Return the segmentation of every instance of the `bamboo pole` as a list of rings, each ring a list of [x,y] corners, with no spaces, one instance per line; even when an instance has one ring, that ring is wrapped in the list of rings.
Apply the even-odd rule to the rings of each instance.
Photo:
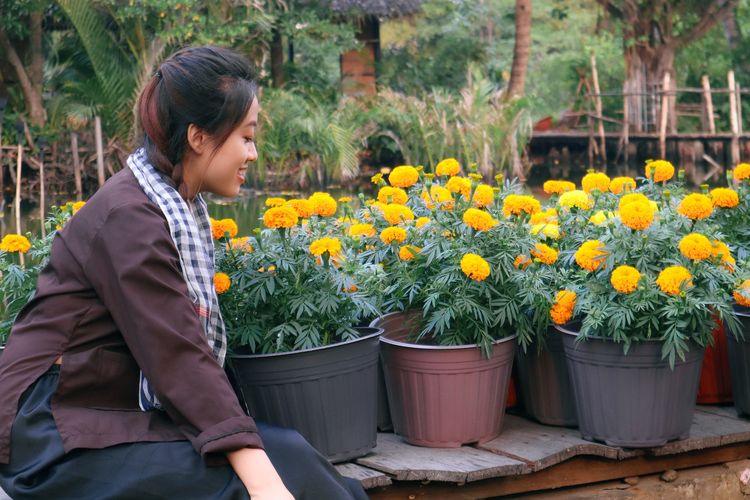
[[[44,172],[45,150],[48,141],[44,138],[42,138],[38,141],[40,160],[39,166],[40,184],[40,212],[41,234],[43,239],[46,235],[45,220],[45,177]]]
[[[740,84],[736,82],[736,90],[735,94],[736,94],[737,107],[738,133],[741,136],[743,133],[742,107],[741,102],[741,93]]]
[[[626,167],[626,169],[629,164],[629,109],[628,102],[627,98],[623,98],[623,125],[621,142],[623,150],[624,156],[624,160]]]
[[[71,148],[73,159],[74,172],[76,195],[76,201],[82,201],[82,177],[80,160],[78,148],[78,136],[77,132],[71,132]]]
[[[708,128],[708,132],[712,134],[716,133],[715,123],[714,116],[714,109],[712,99],[712,93],[709,79],[708,75],[703,75],[701,81],[702,81],[703,97],[705,105],[705,111],[707,118]]]
[[[729,70],[727,77],[728,77],[730,109],[730,121],[732,138],[731,141],[731,157],[732,165],[738,164],[740,155],[739,148],[739,132],[737,112],[736,91],[735,76],[733,70]]]
[[[105,181],[104,166],[103,152],[102,137],[101,120],[99,116],[95,116],[95,140],[96,144],[97,164],[97,169],[98,181],[99,187],[103,186]]]
[[[592,54],[591,58],[592,74],[593,83],[595,95],[595,109],[596,113],[599,118],[598,125],[598,131],[601,145],[600,150],[605,170],[606,170],[607,161],[606,150],[606,141],[604,129],[604,124],[601,118],[603,113],[602,106],[596,61],[596,57]]]
[[[669,72],[665,72],[663,77],[660,121],[659,134],[660,159],[666,159],[666,133],[668,121],[669,102],[669,98],[667,90],[669,88],[670,80],[670,76]]]
[[[22,170],[23,156],[23,142],[24,124],[20,121],[16,121],[17,150],[16,184],[15,199],[15,204],[16,234],[21,235],[21,216],[20,211]],[[24,259],[23,252],[19,252],[21,266],[24,266]]]

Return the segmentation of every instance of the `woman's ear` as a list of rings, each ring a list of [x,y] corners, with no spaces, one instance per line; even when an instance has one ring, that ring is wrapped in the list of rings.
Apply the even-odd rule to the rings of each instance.
[[[192,123],[189,123],[187,131],[187,141],[190,148],[195,154],[200,155],[206,150],[209,140],[209,136],[204,130]]]

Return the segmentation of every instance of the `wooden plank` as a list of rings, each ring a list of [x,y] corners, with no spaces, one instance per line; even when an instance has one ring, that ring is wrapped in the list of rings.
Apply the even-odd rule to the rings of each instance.
[[[428,448],[409,445],[394,434],[386,433],[378,433],[377,448],[370,455],[356,460],[357,464],[386,473],[401,481],[445,481],[459,483],[475,481],[493,477],[523,474],[531,470],[525,463],[504,456],[470,447],[450,448]]]
[[[390,485],[392,482],[390,477],[380,472],[351,463],[343,463],[334,466],[336,469],[342,476],[354,479],[360,482],[365,489],[368,489]]]

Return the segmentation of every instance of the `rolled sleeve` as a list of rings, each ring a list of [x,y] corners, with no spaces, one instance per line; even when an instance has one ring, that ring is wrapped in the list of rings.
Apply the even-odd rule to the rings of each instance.
[[[160,209],[155,205],[133,203],[112,209],[93,240],[85,271],[98,295],[108,309],[140,368],[148,380],[167,413],[201,455],[216,463],[216,455],[246,447],[263,448],[254,420],[244,413],[224,371],[213,356],[181,271],[179,257]]]

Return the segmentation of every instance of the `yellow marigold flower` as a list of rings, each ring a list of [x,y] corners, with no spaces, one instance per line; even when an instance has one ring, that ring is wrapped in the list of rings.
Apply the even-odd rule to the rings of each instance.
[[[214,274],[214,284],[216,293],[220,295],[228,291],[231,285],[231,281],[228,275],[221,272],[219,272]]]
[[[375,227],[371,224],[363,223],[352,225],[349,229],[349,235],[356,238],[361,236],[368,237],[374,237],[377,233]]]
[[[460,193],[465,199],[469,198],[471,191],[471,184],[470,180],[462,177],[454,176],[449,179],[445,186],[451,193]]]
[[[383,186],[379,191],[377,197],[378,201],[382,203],[391,203],[403,205],[408,201],[408,197],[407,192],[400,188],[396,188],[388,186]]]
[[[738,304],[745,307],[750,307],[750,280],[745,280],[733,293],[733,297]]]
[[[287,228],[295,227],[299,219],[296,211],[292,208],[287,206],[275,207],[269,209],[264,213],[263,220],[265,226],[272,229]]]
[[[569,181],[551,180],[547,180],[543,185],[543,189],[546,194],[563,194],[561,193],[572,191],[576,189],[575,183]]]
[[[337,210],[337,203],[335,199],[327,193],[322,193],[318,192],[309,197],[309,200],[312,206],[313,213],[319,216],[331,216],[335,214]]]
[[[72,204],[72,214],[74,215],[87,203],[84,201],[79,201]]]
[[[643,230],[648,228],[653,223],[654,217],[654,210],[650,203],[634,202],[621,207],[619,215],[624,225],[634,230]]]
[[[598,225],[604,224],[608,220],[607,216],[604,212],[600,210],[589,218],[589,222],[593,224]]]
[[[406,221],[410,221],[414,219],[414,213],[406,206],[393,203],[383,206],[383,216],[391,225],[396,225]]]
[[[482,180],[482,175],[477,173],[470,173],[466,176],[473,180],[480,181]]]
[[[491,216],[488,212],[473,208],[468,208],[463,216],[463,222],[475,230],[480,231],[486,231],[494,227],[498,224],[498,221]]]
[[[325,237],[316,240],[311,243],[309,247],[310,253],[315,256],[320,256],[327,252],[332,257],[338,256],[341,251],[341,244],[338,238],[333,238]]]
[[[438,163],[435,170],[436,175],[441,176],[455,176],[459,174],[460,170],[460,165],[458,161],[454,158],[447,158]]]
[[[678,205],[677,210],[680,214],[693,220],[697,220],[704,219],[710,216],[713,210],[713,204],[710,198],[704,194],[694,193],[685,197]]]
[[[640,193],[629,193],[621,197],[619,203],[619,208],[621,211],[623,207],[631,203],[640,202],[645,203],[649,203],[650,201],[646,196]]]
[[[429,193],[425,190],[420,195],[424,201],[427,208],[431,210],[435,208],[434,202],[438,203],[440,207],[446,210],[452,210],[454,206],[453,194],[446,188],[436,185],[431,185]]]
[[[581,181],[583,192],[590,193],[595,190],[603,192],[609,191],[610,179],[607,175],[601,172],[593,172],[585,175]]]
[[[371,181],[372,183],[377,185],[378,184],[382,181],[383,177],[383,173],[379,173],[371,177]]]
[[[681,253],[686,257],[694,261],[699,261],[711,257],[713,250],[713,246],[707,237],[701,234],[696,233],[692,233],[683,237],[679,243],[678,247]]]
[[[536,213],[531,216],[529,220],[529,224],[535,225],[545,223],[552,223],[557,224],[557,211],[554,207],[547,210]]]
[[[556,240],[560,238],[560,233],[559,226],[555,223],[542,223],[531,225],[530,233],[537,236],[540,232],[544,237]]]
[[[735,270],[736,262],[732,256],[730,250],[726,244],[718,240],[714,240],[712,243],[712,252],[711,256],[718,259],[721,266],[732,273]]]
[[[529,256],[524,255],[518,255],[515,260],[513,265],[517,268],[526,270],[524,269],[528,268],[532,263],[532,261]]]
[[[531,255],[536,258],[540,260],[544,264],[550,265],[554,264],[557,260],[558,256],[558,252],[544,243],[537,243],[533,249],[531,249]]]
[[[670,266],[661,271],[656,281],[662,292],[671,295],[675,295],[679,294],[683,286],[689,287],[693,286],[691,273],[684,267],[680,266]]]
[[[735,208],[739,203],[739,198],[738,194],[735,190],[728,188],[716,188],[710,191],[710,195],[714,206],[721,208]]]
[[[602,242],[598,240],[590,240],[583,243],[579,249],[575,252],[575,259],[579,266],[588,271],[592,272],[598,269],[602,269],[606,266],[605,257],[609,253],[603,248],[605,248]]]
[[[570,321],[573,315],[577,297],[575,292],[571,290],[566,289],[557,292],[554,303],[550,310],[550,317],[555,324],[562,325]]]
[[[10,253],[20,252],[21,253],[25,253],[29,251],[31,247],[31,243],[25,236],[14,234],[9,234],[4,236],[0,242],[0,250]]]
[[[533,215],[541,211],[541,205],[539,201],[532,196],[511,194],[506,197],[503,202],[503,212],[506,217],[513,215],[519,216],[523,213]]]
[[[265,202],[265,206],[270,207],[276,207],[283,206],[286,202],[286,200],[282,198],[276,197],[269,197],[271,198],[267,198]]]
[[[391,186],[402,188],[407,188],[413,185],[418,181],[419,175],[418,171],[413,166],[403,165],[404,166],[399,166],[393,169],[389,175],[388,179]]]
[[[350,203],[351,201],[351,197],[340,197],[338,200],[339,203]]]
[[[228,246],[230,249],[243,251],[246,252],[252,252],[253,248],[250,242],[250,237],[241,237],[239,238],[232,238],[229,243]]]
[[[386,244],[389,244],[395,241],[399,243],[403,242],[406,238],[407,234],[403,228],[397,227],[390,227],[385,229],[381,232],[380,237],[381,241]]]
[[[399,258],[404,261],[409,261],[414,259],[421,249],[422,248],[411,245],[405,245],[400,247],[399,252]]]
[[[472,280],[479,281],[485,280],[490,274],[490,267],[487,261],[477,254],[469,253],[463,256],[460,262],[460,266],[463,273]]]
[[[479,184],[476,188],[473,197],[473,202],[475,206],[479,208],[483,208],[489,206],[493,203],[494,199],[494,192],[492,187],[488,185],[484,184]]]
[[[614,289],[623,294],[629,294],[636,290],[641,276],[640,272],[636,268],[625,265],[621,265],[614,269],[611,276],[610,281]]]
[[[415,224],[417,228],[420,228],[426,225],[431,221],[428,217],[420,217],[416,220]]]
[[[558,201],[559,205],[567,209],[570,209],[576,207],[582,210],[587,210],[591,208],[593,204],[591,197],[585,191],[579,190],[573,190],[568,192],[564,192],[560,197]]]
[[[610,183],[609,190],[613,193],[618,195],[625,191],[633,191],[636,187],[636,181],[631,177],[615,177]]]
[[[750,164],[746,163],[739,163],[735,168],[733,172],[733,178],[739,181],[750,179]]]
[[[646,164],[645,169],[646,177],[650,179],[653,172],[653,178],[654,182],[661,182],[670,180],[674,175],[675,168],[671,162],[664,160],[655,160],[657,161],[652,161]]]
[[[308,218],[313,215],[313,205],[309,200],[305,199],[293,199],[286,202],[285,206],[291,207],[297,213],[298,217],[303,219]]]

